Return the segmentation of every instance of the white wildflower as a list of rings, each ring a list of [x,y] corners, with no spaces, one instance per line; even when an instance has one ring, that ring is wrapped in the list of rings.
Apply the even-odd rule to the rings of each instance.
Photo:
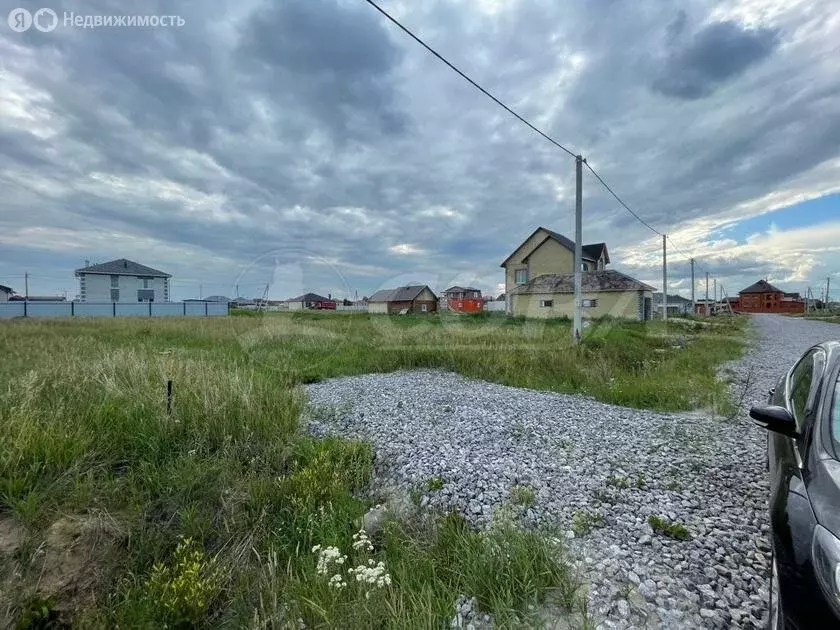
[[[361,583],[368,584],[381,588],[391,584],[391,576],[386,572],[386,568],[383,562],[376,563],[372,560],[369,560],[368,566],[362,565],[348,570],[351,575],[355,575],[356,581]]]
[[[329,586],[336,589],[341,589],[346,588],[347,584],[344,580],[342,574],[335,574],[330,578],[329,582]]]
[[[326,575],[329,571],[330,563],[342,564],[346,561],[347,555],[342,555],[338,547],[330,546],[322,549],[317,544],[313,549],[313,553],[318,552],[319,554],[317,565],[317,572],[322,575]]]
[[[352,546],[354,550],[360,550],[369,552],[373,551],[373,546],[367,534],[363,528],[359,532],[353,535],[353,541]]]

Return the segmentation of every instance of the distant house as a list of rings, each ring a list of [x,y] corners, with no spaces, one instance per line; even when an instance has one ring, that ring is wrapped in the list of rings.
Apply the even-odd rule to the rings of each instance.
[[[402,312],[415,313],[425,313],[437,311],[438,301],[437,297],[426,284],[400,287],[395,289],[384,289],[376,292],[368,300],[368,313],[393,314]]]
[[[463,287],[458,285],[451,287],[442,292],[442,297],[451,299],[482,298],[481,290],[473,287]]]
[[[652,292],[654,288],[631,277],[614,270],[582,272],[582,309],[584,318],[596,318],[606,315],[641,320],[650,319]],[[536,318],[572,317],[574,313],[574,273],[541,275],[511,290],[509,294],[514,315]]]
[[[678,315],[691,314],[692,310],[692,301],[682,296],[669,294],[667,297],[667,311],[668,315]],[[662,310],[662,292],[657,292],[652,295],[654,310],[661,318]]]
[[[15,293],[11,288],[4,285],[0,285],[0,302],[4,302],[8,301],[10,297]]]
[[[464,287],[456,285],[445,290],[442,294],[440,301],[440,307],[448,309],[455,312],[479,312],[483,310],[484,304],[484,300],[480,290],[472,287]]]
[[[805,313],[805,301],[796,293],[787,293],[776,287],[766,280],[762,279],[738,292],[738,301],[731,306],[736,311],[748,313]]]
[[[518,246],[515,251],[499,265],[505,269],[505,283],[506,309],[509,314],[513,314],[512,303],[512,290],[525,284],[541,275],[574,273],[574,257],[575,243],[566,236],[543,227],[539,227]],[[582,271],[603,271],[610,262],[608,251],[605,243],[582,245]]]
[[[302,310],[306,309],[327,310],[336,310],[336,301],[332,299],[330,294],[327,298],[314,293],[305,293],[303,295],[287,300],[289,310]]]
[[[75,275],[79,280],[80,289],[79,294],[81,302],[168,302],[170,298],[170,274],[158,270],[124,258],[103,263],[91,265],[75,270]]]

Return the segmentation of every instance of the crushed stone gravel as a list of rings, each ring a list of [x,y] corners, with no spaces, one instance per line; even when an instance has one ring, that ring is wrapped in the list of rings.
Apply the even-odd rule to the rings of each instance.
[[[333,434],[370,440],[376,453],[375,479],[384,486],[415,490],[423,507],[457,510],[476,527],[485,527],[502,505],[512,506],[525,526],[549,526],[562,532],[589,590],[589,613],[598,628],[758,628],[766,626],[769,564],[765,434],[751,423],[746,414],[751,404],[763,403],[779,375],[811,344],[840,336],[840,327],[834,324],[769,315],[753,316],[755,342],[742,358],[723,366],[720,375],[729,379],[733,400],[742,402],[740,412],[732,419],[693,413],[661,413],[609,405],[584,396],[547,393],[467,379],[456,374],[426,370],[338,378],[306,386],[310,403],[309,430],[318,435]],[[678,540],[653,529],[647,519],[652,516],[685,527],[688,539]]]

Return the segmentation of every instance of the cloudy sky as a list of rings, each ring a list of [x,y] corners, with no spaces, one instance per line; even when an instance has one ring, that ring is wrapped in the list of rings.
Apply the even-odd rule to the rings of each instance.
[[[177,2],[0,2],[0,282],[23,292],[23,273],[30,272],[30,293],[78,292],[72,269],[123,256],[173,274],[173,299],[215,294],[260,295],[267,282],[275,299],[309,291],[359,298],[382,287],[419,282],[438,288],[466,282],[497,293],[503,277],[499,264],[537,225],[573,236],[574,162],[505,113],[389,23],[363,0],[209,0]],[[840,15],[834,0],[633,0],[382,0],[382,5],[465,71],[574,152],[580,152],[631,207],[681,249],[669,252],[670,291],[689,294],[687,254],[698,260],[698,282],[706,270],[732,293],[764,276],[787,290],[818,291],[830,274],[840,296]],[[661,287],[661,239],[628,215],[588,173],[584,178],[584,240],[608,243],[614,267]],[[126,15],[128,5],[135,14],[182,16],[184,27],[83,29],[64,23],[64,15]],[[14,32],[4,19],[11,9],[51,7],[60,17],[54,32]]]

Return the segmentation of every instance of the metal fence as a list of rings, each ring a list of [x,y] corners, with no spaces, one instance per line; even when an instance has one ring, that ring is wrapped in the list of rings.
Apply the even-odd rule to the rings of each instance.
[[[16,301],[0,303],[0,319],[20,317],[54,318],[73,317],[215,317],[228,315],[228,305],[223,303],[206,302],[118,303],[47,302]]]

